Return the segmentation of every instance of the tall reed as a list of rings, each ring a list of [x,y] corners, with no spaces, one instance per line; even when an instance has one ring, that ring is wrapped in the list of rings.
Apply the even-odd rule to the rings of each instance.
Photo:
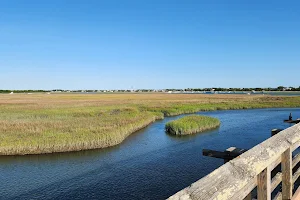
[[[103,148],[121,143],[124,139],[132,133],[148,125],[156,120],[169,116],[200,111],[237,109],[283,107],[300,107],[300,97],[253,96],[249,95],[233,95],[161,94],[95,94],[91,95],[79,94],[34,94],[30,95],[22,94],[14,94],[12,95],[0,94],[0,155],[34,154],[84,150],[86,149]]]
[[[165,126],[166,132],[176,135],[186,135],[201,132],[215,128],[216,128],[220,126],[220,121],[216,118],[211,117],[207,116],[193,115],[189,115],[191,116],[186,116],[179,119],[168,122]]]

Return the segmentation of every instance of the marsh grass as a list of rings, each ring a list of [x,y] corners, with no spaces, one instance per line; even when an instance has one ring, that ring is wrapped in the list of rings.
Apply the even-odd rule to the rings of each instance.
[[[185,135],[192,134],[205,131],[208,130],[219,127],[220,125],[220,121],[216,118],[206,116],[194,115],[189,115],[191,116],[186,116],[179,119],[168,122],[165,126],[166,132],[175,135]]]
[[[201,95],[193,94],[189,95],[185,94],[95,94],[91,95],[79,94],[35,94],[31,95],[21,94],[8,95],[2,94],[0,97],[0,155],[34,154],[84,150],[86,149],[103,148],[121,143],[124,139],[132,133],[148,125],[158,119],[162,119],[166,116],[170,116],[201,111],[236,109],[262,108],[279,107],[300,107],[300,97],[249,96],[243,95]]]

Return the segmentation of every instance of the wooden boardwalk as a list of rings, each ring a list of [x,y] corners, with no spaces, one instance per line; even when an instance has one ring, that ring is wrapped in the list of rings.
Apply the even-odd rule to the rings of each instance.
[[[257,200],[271,200],[273,195],[273,199],[296,200],[300,200],[300,189],[294,188],[294,184],[300,175],[300,168],[295,168],[300,161],[300,154],[298,154],[293,157],[293,153],[300,145],[300,124],[297,124],[289,128],[281,131],[272,137],[249,150],[232,160],[223,165],[208,175],[170,197],[168,198],[171,200],[241,200],[252,200],[252,193],[257,194]],[[281,164],[281,170],[271,179],[271,172],[278,164]]]

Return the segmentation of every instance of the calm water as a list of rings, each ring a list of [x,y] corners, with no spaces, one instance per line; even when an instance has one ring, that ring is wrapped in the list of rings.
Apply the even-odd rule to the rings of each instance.
[[[179,117],[172,117],[156,122],[148,127],[132,135],[121,144],[115,147],[101,150],[93,150],[80,152],[43,155],[0,157],[0,175],[1,179],[0,190],[1,199],[121,199],[164,199],[214,170],[223,164],[222,160],[202,156],[202,148],[222,150],[232,146],[243,148],[250,148],[270,137],[270,130],[274,128],[287,128],[289,125],[282,122],[292,111],[294,118],[300,118],[300,109],[255,109],[251,110],[218,111],[210,112],[199,112],[199,114],[207,115],[219,118],[222,123],[219,129],[205,133],[184,137],[173,137],[164,133],[164,123]]]

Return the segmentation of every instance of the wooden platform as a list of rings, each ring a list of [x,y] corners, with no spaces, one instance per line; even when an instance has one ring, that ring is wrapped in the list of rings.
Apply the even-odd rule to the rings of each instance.
[[[203,156],[206,156],[211,157],[224,159],[224,163],[228,162],[228,161],[233,159],[237,157],[248,150],[234,147],[231,147],[224,151],[218,151],[206,149],[203,149],[202,152]]]
[[[295,123],[296,124],[300,122],[300,119],[295,119],[297,120],[284,120],[285,123]]]

